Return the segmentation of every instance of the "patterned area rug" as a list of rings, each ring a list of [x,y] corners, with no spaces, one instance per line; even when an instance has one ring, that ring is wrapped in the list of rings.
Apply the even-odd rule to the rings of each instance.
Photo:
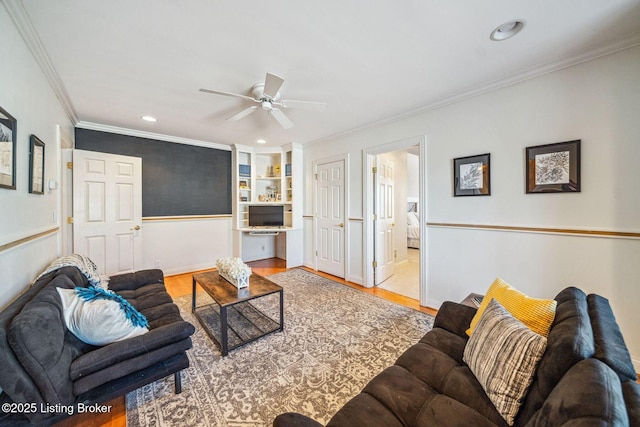
[[[300,412],[325,424],[343,404],[360,391],[369,380],[395,361],[401,353],[420,339],[433,326],[433,317],[356,290],[301,269],[295,269],[268,277],[284,288],[285,332],[275,332],[234,350],[223,359],[217,345],[213,343],[190,312],[190,295],[176,299],[184,319],[196,325],[197,329],[193,337],[194,347],[188,352],[190,367],[182,373],[182,394],[174,394],[173,375],[127,394],[127,423],[128,427],[145,426],[270,426],[278,414],[290,411]],[[273,295],[256,300],[256,306],[277,318],[277,297]],[[199,294],[199,303],[206,303],[208,296]]]

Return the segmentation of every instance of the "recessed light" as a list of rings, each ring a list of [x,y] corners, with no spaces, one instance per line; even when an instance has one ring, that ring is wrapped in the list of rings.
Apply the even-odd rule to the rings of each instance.
[[[262,139],[258,139],[256,142],[260,144],[265,144],[266,142],[266,140]]]
[[[155,117],[147,115],[143,116],[142,115],[141,119],[150,122],[157,122],[157,119]]]
[[[519,20],[514,20],[503,24],[496,28],[490,35],[491,40],[498,41],[505,40],[512,37],[522,30],[525,25],[525,21]]]

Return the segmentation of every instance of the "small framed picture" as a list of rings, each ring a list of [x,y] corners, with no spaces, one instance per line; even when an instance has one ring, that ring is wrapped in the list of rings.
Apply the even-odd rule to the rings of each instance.
[[[45,145],[36,135],[31,135],[30,140],[30,151],[29,174],[29,193],[44,195],[44,172],[45,150]]]
[[[581,192],[580,175],[580,160],[581,140],[574,140],[565,142],[534,146],[526,148],[526,193],[550,193]]]
[[[459,158],[455,158],[453,162],[454,172],[454,196],[486,196],[491,194],[490,183],[490,153],[485,154],[470,156]]]
[[[282,201],[282,194],[278,193],[276,195],[276,201]]]
[[[15,173],[16,159],[16,150],[17,120],[4,109],[0,107],[0,188],[11,189],[16,189],[16,177]]]
[[[248,197],[246,196],[241,196],[240,198],[240,202],[246,202],[248,201]]]
[[[248,180],[240,180],[239,183],[239,187],[243,189],[248,188],[247,181]]]

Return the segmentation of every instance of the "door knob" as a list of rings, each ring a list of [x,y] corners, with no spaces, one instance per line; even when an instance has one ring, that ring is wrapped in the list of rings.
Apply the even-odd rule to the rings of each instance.
[[[134,227],[130,229],[133,230],[137,231],[141,229],[142,228],[138,225],[137,225]]]
[[[344,223],[340,223],[339,225],[338,223],[338,227],[344,228],[342,227],[344,227]]]

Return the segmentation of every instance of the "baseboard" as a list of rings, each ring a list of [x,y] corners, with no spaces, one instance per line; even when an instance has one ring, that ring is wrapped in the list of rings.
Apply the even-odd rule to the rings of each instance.
[[[201,263],[203,264],[198,264],[189,266],[185,266],[169,269],[162,269],[165,276],[171,276],[181,274],[194,272],[202,270],[210,269],[215,268],[215,264],[205,263]]]
[[[427,307],[432,308],[438,311],[443,303],[443,301],[431,299],[432,298],[428,298],[427,301]]]

